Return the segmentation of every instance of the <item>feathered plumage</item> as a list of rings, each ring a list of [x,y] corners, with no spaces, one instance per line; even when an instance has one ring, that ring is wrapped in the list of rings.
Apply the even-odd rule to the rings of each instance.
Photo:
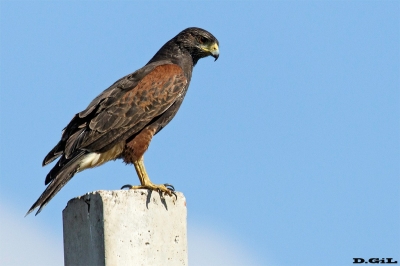
[[[169,123],[180,107],[189,86],[193,68],[199,59],[210,55],[217,59],[219,55],[218,41],[211,33],[199,28],[188,28],[180,33],[165,44],[144,67],[122,78],[117,81],[93,100],[86,109],[76,114],[63,131],[61,139],[58,143],[47,155],[42,162],[44,166],[60,158],[45,178],[46,189],[29,210],[28,214],[38,207],[37,214],[76,173],[85,169],[98,166],[110,160],[122,159],[127,163],[133,163],[137,171],[142,186],[133,188],[146,188],[169,192],[164,185],[155,185],[151,183],[144,169],[143,156],[153,136]]]

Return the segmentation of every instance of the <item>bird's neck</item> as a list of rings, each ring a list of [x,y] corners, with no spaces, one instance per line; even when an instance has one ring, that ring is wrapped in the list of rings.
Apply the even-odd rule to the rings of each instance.
[[[168,60],[175,64],[179,65],[188,76],[186,77],[189,81],[191,78],[191,76],[194,65],[197,63],[198,59],[194,59],[187,50],[183,49],[176,44],[170,41],[165,44],[153,57],[147,64],[163,60]]]

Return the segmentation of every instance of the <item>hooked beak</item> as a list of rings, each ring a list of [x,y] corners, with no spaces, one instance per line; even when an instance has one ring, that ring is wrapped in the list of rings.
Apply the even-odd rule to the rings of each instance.
[[[215,53],[212,53],[212,56],[216,59],[213,61],[216,61],[219,57],[219,52]]]
[[[214,62],[215,61],[219,58],[219,48],[217,43],[215,43],[210,47],[210,51],[211,55],[215,58]]]
[[[219,55],[219,48],[217,43],[212,43],[211,45],[207,46],[200,47],[203,49],[203,50],[209,53],[210,53],[211,56],[215,58],[215,62],[218,59]]]

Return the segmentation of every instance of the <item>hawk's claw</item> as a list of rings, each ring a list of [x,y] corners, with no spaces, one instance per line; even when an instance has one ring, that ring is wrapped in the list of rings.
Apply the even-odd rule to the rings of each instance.
[[[129,184],[125,184],[127,185],[123,185],[121,188],[121,190],[125,188],[131,189],[133,186]]]
[[[169,191],[170,189],[170,193],[174,195],[177,201],[177,194],[175,193],[175,189],[173,185],[166,183],[164,185]]]
[[[177,201],[177,195],[174,191],[171,192],[175,197]]]
[[[163,185],[168,189],[172,191],[175,191],[175,189],[173,185],[166,183]]]
[[[177,200],[177,194],[175,193],[175,189],[173,185],[166,183],[162,185],[156,185],[152,184],[151,186],[142,186],[144,185],[137,186],[133,186],[129,184],[127,184],[121,187],[121,189],[126,189],[124,188],[133,189],[146,189],[155,190],[160,193],[161,197],[163,192],[169,195],[170,196],[174,195]]]

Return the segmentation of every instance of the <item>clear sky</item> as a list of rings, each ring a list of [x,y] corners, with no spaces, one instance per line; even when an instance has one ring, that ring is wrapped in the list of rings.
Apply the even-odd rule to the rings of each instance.
[[[77,174],[38,215],[23,216],[44,189],[44,178],[51,167],[41,168],[42,159],[59,140],[61,131],[75,114],[85,108],[93,98],[119,78],[143,66],[163,44],[186,27],[195,26],[207,29],[220,40],[220,58],[215,63],[212,58],[201,59],[195,68],[189,91],[181,108],[174,120],[154,138],[145,157],[147,170],[154,183],[171,183],[187,197],[190,265],[352,265],[353,257],[391,257],[400,260],[400,6],[398,1],[139,1],[0,1],[0,222],[0,265],[62,265],[62,211],[69,199],[94,190],[115,190],[128,183],[139,183],[134,168],[118,161]]]

